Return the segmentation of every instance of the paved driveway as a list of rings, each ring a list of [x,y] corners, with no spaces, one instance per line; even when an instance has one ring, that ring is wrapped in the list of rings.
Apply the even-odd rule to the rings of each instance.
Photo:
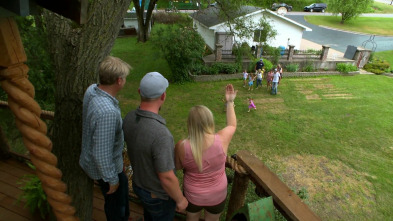
[[[357,47],[361,47],[364,42],[370,39],[370,35],[359,34],[341,31],[334,30],[317,26],[309,23],[304,20],[304,12],[294,12],[284,15],[287,17],[299,23],[311,28],[314,31],[303,33],[303,38],[310,41],[323,45],[328,45],[332,48],[338,51],[345,53],[348,45],[352,45]],[[376,45],[376,51],[393,50],[393,37],[374,36],[374,44],[370,43],[367,43],[365,48],[372,49]],[[393,14],[383,15],[389,17],[393,17]],[[312,13],[313,14],[323,15],[325,13]],[[307,16],[308,15],[312,14],[307,12]]]

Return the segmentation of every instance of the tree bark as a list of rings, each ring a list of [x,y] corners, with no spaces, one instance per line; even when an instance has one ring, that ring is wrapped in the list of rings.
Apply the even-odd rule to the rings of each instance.
[[[77,210],[76,215],[82,220],[92,220],[93,182],[83,171],[79,165],[79,157],[81,152],[82,116],[82,105],[84,92],[89,85],[93,83],[97,83],[98,77],[98,67],[101,60],[109,54],[123,22],[124,15],[129,5],[131,0],[97,0],[95,1],[89,1],[87,23],[80,26],[68,19],[46,10],[43,12],[44,20],[48,34],[50,48],[56,73],[55,113],[53,131],[53,152],[58,158],[58,167],[63,171],[63,181],[67,184],[68,192],[73,200],[73,204]]]
[[[152,13],[158,0],[150,0],[147,11],[146,12],[146,16],[144,20],[145,2],[145,0],[142,0],[141,5],[140,7],[139,3],[139,0],[132,0],[134,4],[135,9],[138,21],[138,31],[137,35],[138,37],[138,41],[142,42],[146,42],[149,38],[150,33],[149,32],[149,25],[151,21],[152,17]]]

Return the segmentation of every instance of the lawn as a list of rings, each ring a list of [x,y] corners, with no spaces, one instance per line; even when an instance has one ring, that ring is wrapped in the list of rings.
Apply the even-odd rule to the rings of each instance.
[[[311,78],[284,78],[279,87],[279,93],[276,97],[268,94],[265,88],[250,92],[243,88],[239,73],[239,80],[199,83],[171,84],[167,91],[168,97],[160,113],[167,121],[167,125],[174,137],[175,142],[186,137],[186,120],[189,108],[195,105],[204,104],[214,112],[217,130],[225,126],[224,105],[222,101],[224,85],[231,83],[239,90],[235,103],[238,123],[237,131],[231,143],[229,154],[233,154],[242,149],[248,150],[254,153],[290,187],[295,190],[302,190],[307,193],[306,202],[323,220],[389,220],[393,215],[393,170],[393,126],[393,78],[375,75],[339,76]],[[127,80],[126,86],[120,94],[119,98],[123,115],[138,106],[139,100],[137,90],[139,81],[147,71],[158,71],[167,76],[170,71],[165,61],[150,43],[136,43],[135,38],[120,38],[116,42],[111,54],[120,57],[131,64],[134,68]],[[252,97],[258,109],[247,114],[247,97]],[[256,200],[251,187],[248,196],[248,201]]]
[[[391,5],[384,3],[374,1],[372,7],[371,6],[372,10],[372,13],[379,13],[392,14],[393,12],[393,5]]]
[[[359,17],[353,20],[347,21],[343,24],[340,23],[342,17],[338,16],[305,16],[305,20],[310,23],[315,25],[331,27],[334,28],[344,30],[357,32],[371,34],[389,36],[393,36],[393,18],[368,17]]]

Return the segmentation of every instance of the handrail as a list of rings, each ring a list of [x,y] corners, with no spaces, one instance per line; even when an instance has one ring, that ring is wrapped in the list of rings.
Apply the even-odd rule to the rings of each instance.
[[[53,111],[41,110],[40,118],[43,119],[50,120],[54,120],[54,113]],[[9,109],[9,106],[7,101],[4,101],[0,100],[0,108],[3,109]]]
[[[237,202],[232,198],[238,198],[235,200],[240,201],[244,204],[244,199],[249,178],[254,182],[258,191],[262,191],[265,196],[272,196],[275,207],[289,220],[311,221],[312,220],[321,220],[289,187],[278,178],[278,176],[271,171],[255,155],[248,151],[244,150],[241,150],[236,153],[237,167],[241,167],[248,175],[246,176],[237,172],[235,174],[235,179],[230,197],[230,202],[228,207],[226,220],[229,220],[235,211],[241,208],[244,205],[238,204],[236,206],[230,205]],[[240,194],[243,199],[238,199]]]

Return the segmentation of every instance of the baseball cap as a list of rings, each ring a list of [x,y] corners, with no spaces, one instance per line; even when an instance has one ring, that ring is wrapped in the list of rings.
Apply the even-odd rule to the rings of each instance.
[[[261,61],[263,61],[262,57],[260,60]]]
[[[166,89],[169,85],[168,80],[159,73],[157,72],[148,72],[142,79],[139,87],[141,96],[147,98],[157,98],[163,94],[166,90]]]

